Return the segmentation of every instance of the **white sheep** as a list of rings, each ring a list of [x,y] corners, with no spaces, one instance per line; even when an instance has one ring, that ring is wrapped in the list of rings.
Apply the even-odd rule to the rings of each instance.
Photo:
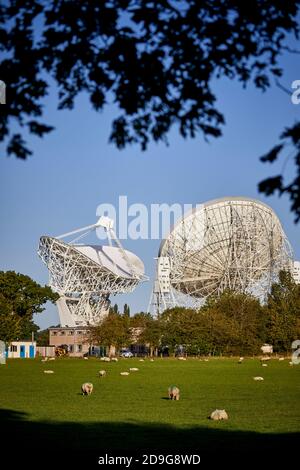
[[[284,359],[285,358],[281,357],[280,356],[279,361],[284,361]]]
[[[123,376],[128,376],[129,374],[129,372],[121,372],[120,375]]]
[[[129,369],[131,371],[138,371],[139,369],[134,367]]]
[[[117,362],[118,362],[118,358],[114,357],[110,359],[112,360],[110,361]]]
[[[263,367],[267,367],[268,365],[263,363],[262,365]]]
[[[180,391],[178,387],[176,386],[170,386],[168,389],[168,393],[169,399],[174,400],[179,400],[180,396]]]
[[[244,357],[240,357],[238,363],[240,364],[244,361]]]
[[[52,370],[44,370],[44,373],[47,374],[52,374],[55,372]]]
[[[99,377],[103,377],[106,376],[106,370],[100,370],[99,373]]]
[[[226,411],[224,409],[222,410],[217,409],[211,413],[210,418],[210,419],[215,420],[226,420],[228,419],[228,415]]]
[[[139,362],[144,362],[144,359],[139,359]]]
[[[262,381],[265,379],[263,377],[257,376],[252,378],[256,381]]]
[[[92,393],[93,389],[93,384],[91,383],[84,383],[84,385],[83,383],[81,387],[82,393],[82,395],[90,395]]]

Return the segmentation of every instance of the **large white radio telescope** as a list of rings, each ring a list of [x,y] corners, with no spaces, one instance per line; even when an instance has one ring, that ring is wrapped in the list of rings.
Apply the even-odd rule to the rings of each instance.
[[[201,305],[206,298],[212,295],[217,295],[227,289],[239,292],[248,292],[261,298],[265,297],[269,290],[271,285],[276,279],[280,270],[285,269],[291,269],[293,257],[291,248],[280,222],[272,209],[260,201],[241,197],[232,197],[214,200],[200,205],[184,216],[173,228],[166,239],[162,241],[157,261],[157,277],[152,296],[152,303],[158,313],[171,306],[179,305],[196,307]]]
[[[50,280],[48,285],[61,296],[57,302],[61,326],[68,327],[93,325],[103,318],[108,312],[110,295],[131,292],[142,281],[146,280],[143,262],[134,254],[124,249],[115,234],[113,228],[113,220],[101,216],[97,223],[56,237],[42,236],[39,243],[38,254],[49,270]],[[75,243],[99,227],[103,227],[107,234],[109,245],[105,246],[99,245],[86,245]],[[85,232],[68,244],[61,239],[81,232]]]

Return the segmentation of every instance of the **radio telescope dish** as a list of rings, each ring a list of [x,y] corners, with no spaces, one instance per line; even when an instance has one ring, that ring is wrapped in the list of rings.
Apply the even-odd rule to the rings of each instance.
[[[272,284],[276,279],[280,270],[291,268],[293,256],[291,248],[278,218],[270,207],[256,200],[240,197],[233,197],[214,200],[198,206],[184,216],[174,227],[166,239],[161,242],[157,263],[157,279],[152,298],[156,296],[156,304],[157,312],[176,305],[199,307],[208,296],[217,295],[228,289],[238,292],[247,292],[264,299]]]
[[[102,216],[96,224],[76,230],[58,237],[42,236],[39,243],[38,254],[49,270],[50,280],[48,285],[61,296],[57,302],[61,326],[85,326],[95,324],[107,314],[110,304],[109,297],[116,294],[132,292],[139,283],[146,280],[143,262],[134,254],[124,249],[114,233],[112,221]],[[99,227],[103,227],[107,233],[109,245],[85,245],[74,243]],[[68,244],[60,239],[85,231],[85,233]],[[116,246],[112,245],[113,241]]]

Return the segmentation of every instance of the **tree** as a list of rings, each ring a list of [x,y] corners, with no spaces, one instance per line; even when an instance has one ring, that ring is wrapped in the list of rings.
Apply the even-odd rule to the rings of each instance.
[[[162,323],[160,319],[150,318],[145,327],[142,331],[140,337],[140,341],[145,344],[149,345],[150,351],[150,356],[157,355],[158,354],[158,350],[162,343],[163,333]]]
[[[292,127],[285,129],[281,136],[281,143],[272,148],[267,154],[261,157],[261,161],[272,163],[277,160],[287,147],[289,152],[286,157],[285,161],[292,156],[295,166],[295,178],[289,183],[285,184],[283,175],[277,175],[266,179],[259,184],[259,191],[269,196],[270,195],[277,191],[279,195],[288,194],[291,201],[291,208],[295,215],[295,221],[296,223],[300,221],[300,121]],[[291,146],[294,149],[291,153]]]
[[[275,351],[282,352],[291,351],[291,343],[295,340],[300,338],[300,285],[295,283],[290,273],[283,271],[280,274],[278,282],[273,284],[266,307],[266,312],[268,316],[268,335],[267,339],[273,346]]]
[[[194,137],[201,133],[207,138],[221,136],[224,117],[216,107],[216,98],[213,88],[214,79],[222,77],[237,78],[245,85],[250,82],[263,92],[271,85],[272,79],[280,77],[282,73],[277,60],[283,52],[288,50],[287,39],[293,35],[298,39],[299,28],[297,18],[300,0],[290,0],[275,3],[268,0],[251,0],[244,2],[229,0],[200,1],[195,0],[124,0],[67,2],[63,0],[16,0],[1,4],[0,13],[3,25],[0,31],[3,55],[1,79],[8,85],[8,105],[2,107],[0,139],[7,142],[7,153],[25,159],[33,152],[28,148],[21,132],[10,133],[10,122],[15,120],[31,134],[41,137],[53,130],[53,126],[44,123],[39,120],[43,113],[43,99],[49,91],[50,82],[58,85],[58,109],[73,109],[77,94],[86,92],[94,109],[100,112],[111,99],[118,107],[121,113],[112,123],[110,139],[119,149],[136,142],[145,151],[150,140],[167,142],[167,137],[172,127],[176,126],[183,137]],[[42,23],[43,28],[33,27]]]
[[[36,335],[36,339],[38,347],[39,346],[48,346],[49,344],[49,328],[46,329],[38,331]]]
[[[199,341],[201,326],[200,327],[201,319],[201,315],[196,310],[177,307],[165,311],[162,315],[163,329],[163,341],[171,350],[175,351],[177,347],[181,345],[185,347],[185,350],[196,350]]]
[[[0,328],[1,338],[7,342],[11,341],[18,338],[27,339],[31,339],[31,331],[35,332],[39,329],[32,320],[35,313],[41,313],[44,309],[43,305],[48,301],[55,302],[59,296],[51,290],[49,286],[42,287],[28,276],[10,271],[4,272],[0,270]]]
[[[129,304],[128,306],[125,302],[123,310],[123,314],[128,317],[130,317],[130,309]]]
[[[99,324],[95,326],[90,328],[90,340],[91,344],[96,344],[108,347],[110,351],[110,356],[115,354],[115,350],[127,345],[130,340],[130,332],[128,323],[126,317],[119,315],[114,312],[110,312]]]

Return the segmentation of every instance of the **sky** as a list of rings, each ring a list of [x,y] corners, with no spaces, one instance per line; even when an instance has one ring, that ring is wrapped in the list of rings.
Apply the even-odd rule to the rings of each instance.
[[[143,203],[149,208],[151,203],[163,203],[198,204],[213,199],[226,196],[241,196],[259,199],[273,208],[280,220],[294,251],[296,259],[300,259],[300,224],[295,225],[287,197],[272,196],[267,198],[257,192],[258,181],[281,172],[284,166],[284,175],[291,176],[293,168],[291,159],[283,166],[284,159],[274,165],[260,163],[259,158],[274,146],[284,128],[294,124],[300,114],[300,105],[292,104],[290,96],[275,86],[263,93],[251,85],[245,89],[235,80],[221,79],[214,83],[219,110],[224,113],[226,122],[222,137],[206,142],[200,133],[195,139],[183,140],[174,128],[169,137],[169,145],[151,143],[147,151],[143,153],[136,145],[121,151],[108,142],[111,120],[117,114],[114,106],[109,104],[101,114],[92,110],[85,95],[80,95],[73,111],[57,111],[56,91],[53,87],[45,102],[44,121],[57,129],[41,140],[30,135],[28,141],[34,153],[28,160],[22,161],[13,157],[6,157],[2,145],[0,163],[0,195],[2,203],[0,207],[1,230],[0,235],[0,269],[17,271],[28,275],[44,286],[48,281],[48,271],[36,254],[40,235],[57,235],[97,222],[96,211],[99,204],[108,203],[118,206],[119,195],[127,196],[128,204]],[[159,248],[160,240],[129,240],[121,240],[124,248],[131,250],[143,260],[150,281],[140,285],[133,293],[112,298],[112,303],[117,302],[122,310],[124,303],[129,303],[132,313],[147,309],[155,270],[155,259]],[[291,82],[300,78],[299,55],[283,55],[281,62],[284,72],[281,82],[286,88],[291,89]],[[47,304],[44,312],[35,316],[36,323],[42,328],[60,323],[55,305]],[[100,243],[95,237],[88,242]]]

